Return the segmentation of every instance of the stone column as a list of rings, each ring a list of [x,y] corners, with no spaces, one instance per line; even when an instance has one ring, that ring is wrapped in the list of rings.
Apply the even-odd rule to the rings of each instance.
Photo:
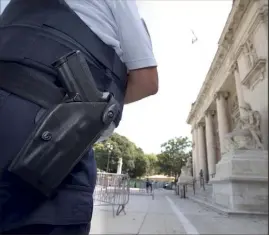
[[[238,68],[238,66],[237,62],[235,62],[232,67],[231,70],[234,75],[236,87],[236,93],[237,93],[239,109],[240,117],[243,117],[245,115],[244,110],[240,107],[244,107],[245,106],[245,102],[244,98],[243,91],[241,83],[241,80]]]
[[[222,154],[224,151],[224,139],[227,133],[228,135],[229,131],[229,122],[227,114],[227,103],[228,93],[226,92],[217,92],[215,95],[216,100],[217,112],[217,117],[219,134],[220,148]]]
[[[216,142],[214,137],[213,120],[213,115],[215,115],[215,111],[209,110],[205,112],[206,130],[206,137],[207,155],[208,166],[209,176],[210,181],[212,177],[212,174],[215,174],[216,172],[217,155],[216,152]]]
[[[195,143],[196,143],[195,146],[195,176],[198,180],[199,176],[200,167],[199,154],[199,147],[198,132],[198,126],[196,123],[194,131]]]
[[[191,176],[195,177],[196,175],[196,149],[195,134],[195,130],[193,126],[191,133],[192,133],[192,167],[193,171],[192,169],[193,175]]]
[[[198,175],[201,169],[203,170],[203,174],[206,180],[208,174],[207,170],[206,155],[205,135],[204,130],[204,123],[199,123],[198,126],[198,137],[199,159],[199,166],[200,168],[198,173]]]

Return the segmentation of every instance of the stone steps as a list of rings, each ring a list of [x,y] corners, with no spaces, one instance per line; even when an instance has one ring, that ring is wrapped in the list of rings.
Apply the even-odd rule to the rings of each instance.
[[[194,196],[192,189],[188,191],[187,196],[189,199],[202,205],[210,208],[219,213],[226,215],[230,214],[229,213],[226,209],[219,206],[213,203],[212,195],[213,191],[213,189],[212,185],[208,184],[205,185],[205,190],[198,185],[196,187],[196,191]]]
[[[193,191],[192,189],[188,189],[187,195],[187,198],[193,201],[202,205],[210,208],[218,213],[228,216],[233,215],[238,215],[243,216],[241,215],[252,216],[247,212],[242,211],[240,212],[233,212],[229,210],[228,209],[214,203],[212,197],[213,189],[212,185],[207,184],[206,186],[205,184],[205,190],[203,190],[198,184],[196,187],[196,192],[194,196]],[[259,216],[269,216],[265,213],[257,213],[253,214],[254,217]]]
[[[195,194],[196,195],[192,195],[195,197],[201,200],[212,203],[213,201],[212,202],[212,197],[213,189],[211,185],[205,185],[205,190],[202,189],[204,188],[201,188],[197,187]]]

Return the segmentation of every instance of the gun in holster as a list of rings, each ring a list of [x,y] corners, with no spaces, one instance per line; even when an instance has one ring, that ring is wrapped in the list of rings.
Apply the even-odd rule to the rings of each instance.
[[[67,94],[62,103],[60,103],[46,112],[43,117],[39,120],[35,129],[31,134],[21,150],[11,163],[8,170],[18,176],[48,197],[53,193],[72,169],[99,138],[104,130],[112,123],[119,111],[119,106],[113,95],[107,92],[100,92],[97,88],[93,77],[85,59],[79,51],[75,51],[64,56],[54,63],[53,65],[58,72],[59,78],[63,86],[66,90]]]

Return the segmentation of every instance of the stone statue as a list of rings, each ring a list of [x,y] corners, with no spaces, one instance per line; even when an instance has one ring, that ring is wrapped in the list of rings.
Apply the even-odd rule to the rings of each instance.
[[[186,161],[186,165],[181,168],[181,173],[179,179],[178,177],[177,185],[184,184],[190,182],[192,182],[193,179],[191,171],[192,169],[192,162],[191,158],[188,158],[187,163]]]
[[[234,131],[228,134],[225,138],[225,147],[226,151],[228,151],[238,149],[260,149],[264,150],[262,143],[261,129],[260,128],[261,117],[258,111],[253,111],[248,103],[245,103],[244,107],[240,107],[240,108],[245,111],[243,112],[244,116],[240,117],[238,124]]]
[[[192,162],[190,157],[189,157],[186,164],[186,167],[191,168],[192,168]]]
[[[261,117],[258,111],[252,111],[252,110],[249,104],[246,103],[244,108],[243,106],[242,109],[246,112],[246,116],[241,119],[240,118],[239,124],[243,130],[249,130],[252,136],[255,140],[258,147],[263,149],[262,141],[262,137],[260,125],[261,121]]]
[[[121,174],[122,172],[122,164],[123,166],[122,158],[119,158],[118,161],[117,170],[117,174]]]
[[[191,169],[192,167],[191,158],[188,158],[187,163],[186,161],[186,165],[181,168],[181,173],[180,177],[183,176],[191,176]]]

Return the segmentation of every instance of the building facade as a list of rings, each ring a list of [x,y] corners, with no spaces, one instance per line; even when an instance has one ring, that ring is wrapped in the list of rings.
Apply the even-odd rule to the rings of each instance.
[[[194,176],[198,178],[201,169],[209,182],[218,182],[215,178],[221,165],[223,166],[223,157],[227,152],[227,137],[230,133],[234,133],[238,126],[248,117],[249,125],[248,131],[253,134],[257,147],[248,150],[261,151],[255,155],[263,155],[262,162],[268,148],[268,4],[267,0],[234,0],[232,8],[221,36],[219,40],[219,46],[205,80],[196,100],[192,105],[187,121],[192,127],[193,153],[193,168]],[[243,141],[241,137],[237,139],[237,147]],[[257,123],[252,125],[251,120]]]

